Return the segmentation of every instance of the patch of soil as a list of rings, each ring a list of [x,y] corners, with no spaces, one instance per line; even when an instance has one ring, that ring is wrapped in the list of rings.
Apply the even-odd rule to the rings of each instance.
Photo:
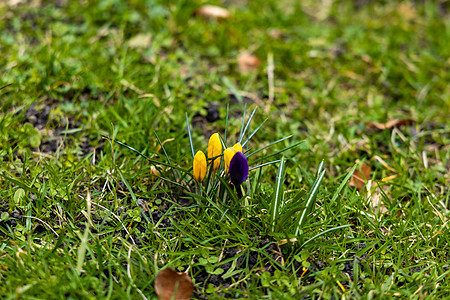
[[[53,107],[54,107],[60,104],[56,101],[50,100],[40,107],[34,104],[29,107],[25,112],[23,121],[32,124],[41,134],[46,133],[49,135],[43,137],[39,150],[43,153],[51,154],[55,153],[64,141],[64,138],[69,135],[63,132],[68,129],[73,129],[77,127],[79,123],[75,119],[70,117],[66,120],[59,120],[50,119],[50,113]],[[81,137],[80,149],[83,156],[88,154],[95,148],[90,145],[90,140],[89,135],[85,137]]]
[[[0,221],[0,226],[4,226],[7,225],[11,227],[15,227],[17,224],[17,220],[21,220],[21,215],[20,211],[16,210],[14,210],[11,212],[9,212],[9,207],[10,209],[9,203],[5,201],[0,201],[0,215],[4,213],[8,213],[9,215],[9,219],[4,221]],[[5,237],[5,235],[1,230],[0,233],[0,237]]]
[[[45,106],[40,110],[37,109],[35,104],[33,104],[33,105],[29,107],[25,113],[25,117],[24,122],[27,122],[32,124],[36,129],[41,130],[45,128],[47,124],[49,117],[49,115],[51,110],[50,106]]]

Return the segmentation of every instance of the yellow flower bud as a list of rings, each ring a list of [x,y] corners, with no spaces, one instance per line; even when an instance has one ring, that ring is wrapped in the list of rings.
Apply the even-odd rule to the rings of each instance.
[[[236,152],[234,148],[232,147],[230,147],[224,150],[225,173],[226,172],[227,174],[229,168],[230,162]]]
[[[235,151],[235,152],[239,152],[239,151],[243,153],[243,149],[241,144],[239,143],[240,142],[236,143],[233,147]]]
[[[222,145],[218,133],[214,133],[210,138],[209,140],[208,147],[208,158],[211,158],[216,157],[222,154]],[[214,171],[218,169],[220,164],[220,158],[216,158],[213,162],[213,169]]]
[[[206,174],[207,165],[206,158],[205,154],[201,151],[198,151],[194,157],[193,166],[193,173],[194,179],[200,182],[203,180]]]

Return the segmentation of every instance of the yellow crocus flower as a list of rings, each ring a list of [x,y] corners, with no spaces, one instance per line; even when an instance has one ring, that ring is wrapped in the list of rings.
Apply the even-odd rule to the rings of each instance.
[[[210,138],[209,140],[208,147],[208,158],[211,158],[219,156],[222,154],[222,146],[219,135],[218,133],[214,133]],[[220,164],[220,158],[217,158],[213,160],[213,169],[214,171],[218,169]]]
[[[199,151],[195,154],[193,164],[193,173],[194,179],[198,181],[198,182],[202,182],[206,174],[207,165],[206,158],[205,154],[201,151]]]
[[[230,147],[224,150],[224,158],[225,168],[225,172],[228,173],[228,169],[229,169],[230,162],[236,152],[234,148],[235,147]]]
[[[236,143],[233,147],[235,151],[235,152],[239,152],[239,151],[243,153],[243,149],[241,144],[239,143],[240,142]]]

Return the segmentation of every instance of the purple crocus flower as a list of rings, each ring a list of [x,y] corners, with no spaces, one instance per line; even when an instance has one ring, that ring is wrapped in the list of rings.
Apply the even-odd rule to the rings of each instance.
[[[230,162],[229,169],[230,179],[234,186],[235,186],[237,193],[240,198],[242,197],[242,193],[240,187],[241,184],[247,179],[249,171],[249,168],[247,160],[242,152],[238,151],[234,155]]]

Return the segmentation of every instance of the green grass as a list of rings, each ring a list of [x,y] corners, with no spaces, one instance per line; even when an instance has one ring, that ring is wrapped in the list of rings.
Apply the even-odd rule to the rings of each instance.
[[[160,269],[167,266],[188,273],[195,283],[195,298],[262,298],[285,299],[389,298],[438,299],[450,297],[449,232],[450,85],[449,2],[445,0],[409,1],[328,1],[249,1],[213,2],[230,10],[230,20],[210,20],[194,14],[203,1],[107,1],[60,1],[60,7],[49,1],[27,1],[14,7],[0,2],[0,296],[7,299],[57,299],[138,298],[156,299],[153,280]],[[197,187],[192,177],[192,149],[206,151],[208,136],[217,131],[228,145],[234,144],[247,127],[243,142],[262,124],[245,147],[250,168],[277,161],[251,171],[243,186],[246,197],[238,202],[226,177],[211,176],[210,186]],[[352,172],[364,162],[371,167],[371,187],[377,188],[386,213],[374,213],[371,197],[348,184]],[[250,50],[262,63],[255,71],[246,74],[239,72],[237,59],[242,50]],[[377,131],[368,122],[383,123],[395,119],[413,119],[413,124]],[[212,123],[205,120],[209,110],[217,108],[220,119]],[[273,82],[267,75],[273,65]]]

